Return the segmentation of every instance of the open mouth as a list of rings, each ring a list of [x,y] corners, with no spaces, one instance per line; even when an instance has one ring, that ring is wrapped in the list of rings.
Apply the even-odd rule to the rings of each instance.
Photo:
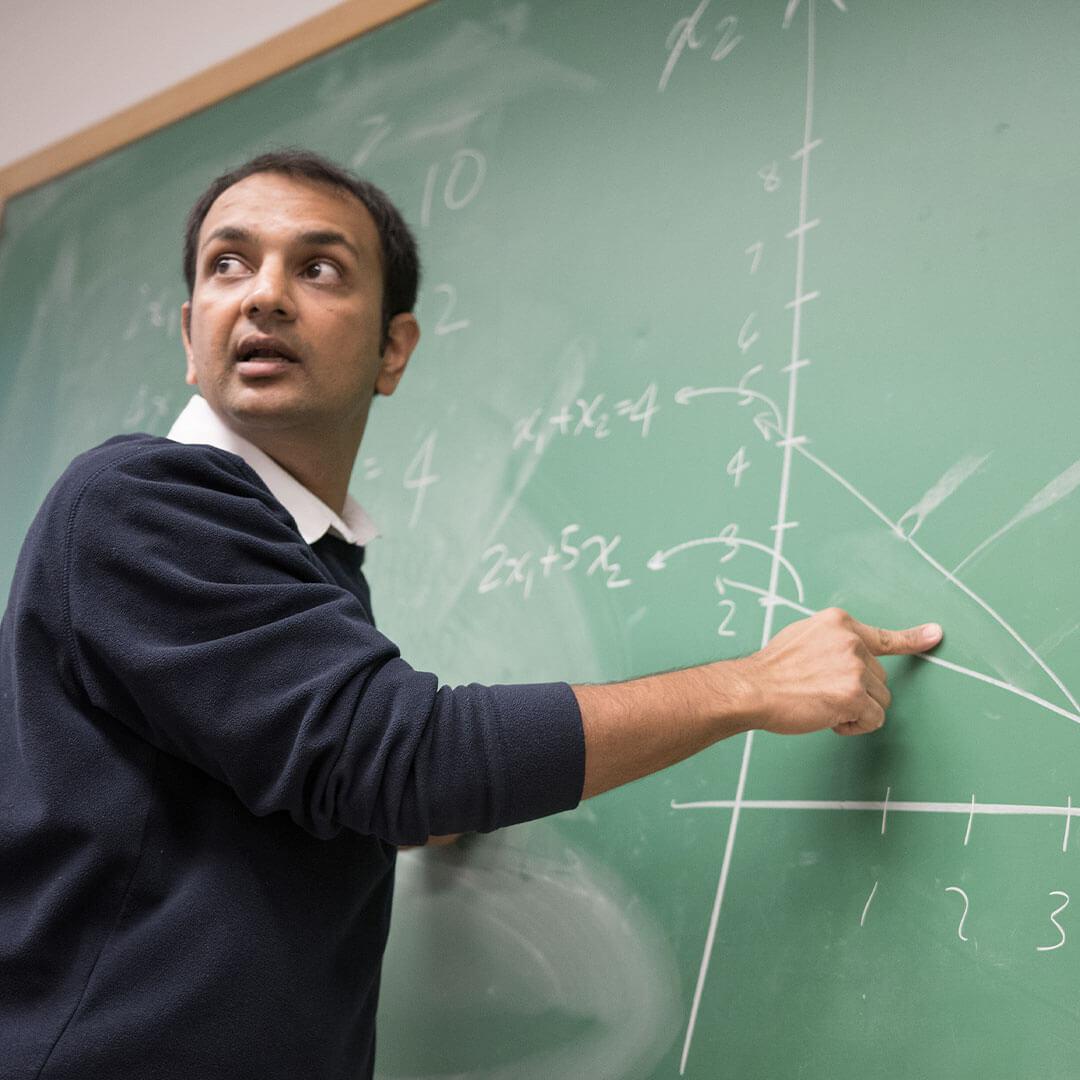
[[[241,341],[235,352],[237,370],[241,377],[259,379],[281,375],[293,369],[300,364],[300,359],[290,348],[276,338],[259,336],[251,336]]]
[[[274,341],[265,342],[242,342],[236,353],[237,362],[241,364],[298,363],[300,359],[280,342]]]

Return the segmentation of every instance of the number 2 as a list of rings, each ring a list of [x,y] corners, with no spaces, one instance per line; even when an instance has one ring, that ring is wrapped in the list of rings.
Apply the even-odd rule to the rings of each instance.
[[[459,319],[452,322],[448,321],[454,311],[457,301],[457,293],[455,288],[448,283],[442,283],[434,287],[434,293],[445,295],[446,299],[445,307],[434,328],[434,334],[441,336],[468,328],[471,324],[469,319]]]

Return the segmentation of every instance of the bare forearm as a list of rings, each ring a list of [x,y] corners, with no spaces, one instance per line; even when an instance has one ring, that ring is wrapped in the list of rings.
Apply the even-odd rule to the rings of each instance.
[[[578,685],[573,687],[581,711],[585,737],[585,779],[582,798],[588,798],[675,764],[720,740],[745,731],[752,727],[751,689],[735,660],[607,685]]]
[[[727,737],[755,728],[783,734],[802,734],[828,729],[847,736],[875,731],[883,722],[891,697],[886,686],[886,673],[876,656],[919,653],[935,646],[941,639],[941,628],[934,623],[897,632],[866,626],[839,609],[829,609],[784,628],[762,650],[749,657],[608,685],[573,686],[582,716],[585,739],[585,778],[582,797],[587,798],[672,765]]]

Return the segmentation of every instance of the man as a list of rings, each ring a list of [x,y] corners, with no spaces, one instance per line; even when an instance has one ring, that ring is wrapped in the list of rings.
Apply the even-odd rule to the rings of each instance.
[[[216,181],[192,211],[184,258],[191,298],[181,311],[188,381],[200,390],[167,438],[118,436],[74,460],[47,498],[23,546],[0,636],[0,1034],[5,1074],[14,1077],[369,1077],[380,964],[388,927],[396,845],[423,843],[432,835],[493,828],[559,811],[743,731],[864,733],[880,726],[890,698],[876,654],[918,652],[938,643],[938,627],[887,633],[834,610],[790,626],[755,656],[609,686],[438,687],[435,677],[412,670],[374,627],[361,562],[374,528],[347,490],[372,398],[394,392],[420,336],[413,314],[419,265],[409,231],[383,193],[309,154],[267,154]]]

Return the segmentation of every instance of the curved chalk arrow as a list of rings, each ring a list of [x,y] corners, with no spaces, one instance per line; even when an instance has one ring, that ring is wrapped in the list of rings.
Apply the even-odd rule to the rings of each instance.
[[[647,568],[654,571],[665,569],[668,559],[674,555],[696,547],[719,543],[723,544],[733,549],[740,547],[748,547],[765,553],[772,557],[777,557],[775,551],[763,543],[740,537],[719,535],[684,542],[669,549],[659,549],[647,562]],[[781,555],[777,559],[790,575],[795,585],[799,601],[804,601],[804,589],[799,575],[789,560]]]

